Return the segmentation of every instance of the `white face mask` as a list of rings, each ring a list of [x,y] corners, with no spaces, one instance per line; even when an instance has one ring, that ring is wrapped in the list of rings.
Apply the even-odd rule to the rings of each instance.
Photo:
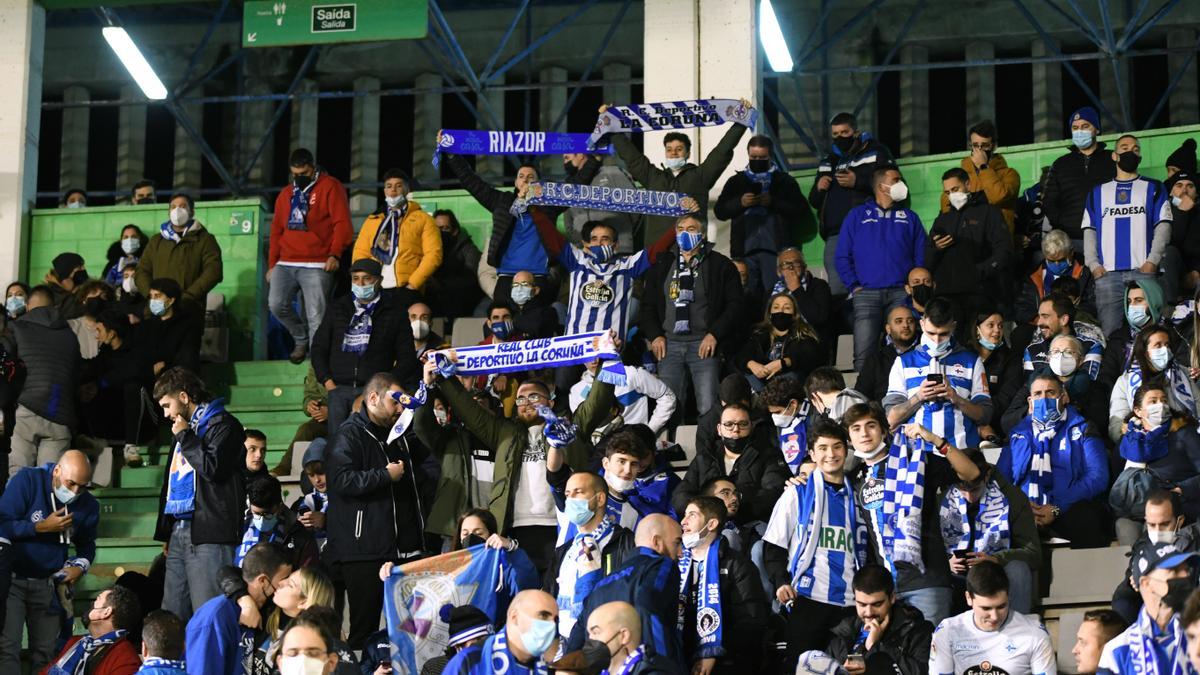
[[[695,548],[701,541],[706,534],[705,529],[707,528],[702,528],[699,532],[685,533],[682,536],[682,543],[684,547],[690,550]]]
[[[961,210],[966,204],[969,199],[969,193],[963,192],[953,192],[948,195],[949,202],[952,207],[957,210]]]
[[[428,322],[421,320],[413,320],[410,324],[415,339],[422,340],[430,333],[430,326]]]
[[[630,479],[624,479],[619,477],[612,472],[606,472],[605,479],[608,485],[614,492],[623,493],[631,490],[634,486],[634,480]]]
[[[860,451],[856,449],[853,451],[853,455],[858,458],[864,460],[870,460],[880,456],[889,448],[886,440],[882,440],[878,446],[875,449],[867,451]]]
[[[891,185],[889,189],[889,195],[895,203],[903,201],[908,197],[909,193],[907,185],[902,181],[899,181]]]
[[[1173,530],[1147,530],[1147,536],[1151,543],[1155,545],[1170,543],[1174,541],[1176,537],[1176,532]]]
[[[406,195],[402,194],[394,197],[390,196],[385,196],[385,200],[389,208],[397,208],[407,201]]]
[[[1067,377],[1073,374],[1078,366],[1076,358],[1073,354],[1069,354],[1055,353],[1050,356],[1049,361],[1050,368],[1054,374],[1060,377]]]
[[[187,225],[191,218],[189,211],[183,207],[175,207],[170,212],[170,221],[173,226],[181,228]]]
[[[122,288],[126,293],[133,294],[136,290],[135,277],[125,277],[122,281]]]
[[[664,159],[664,166],[668,169],[676,171],[683,168],[687,164],[687,159],[684,157],[678,157],[674,158],[668,158]]]
[[[791,425],[795,418],[794,414],[773,413],[771,416],[773,424],[778,428],[786,428]]]
[[[308,656],[304,654],[300,654],[293,656],[284,656],[279,659],[279,669],[280,675],[323,675],[325,670],[326,661]]]
[[[1146,417],[1151,424],[1155,427],[1160,426],[1168,421],[1171,416],[1171,412],[1168,406],[1162,402],[1154,402],[1146,405],[1145,409]]]

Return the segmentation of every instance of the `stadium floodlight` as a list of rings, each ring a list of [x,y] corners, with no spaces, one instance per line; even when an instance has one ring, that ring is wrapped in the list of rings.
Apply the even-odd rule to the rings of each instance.
[[[129,73],[138,85],[146,97],[151,100],[162,100],[167,98],[168,93],[166,88],[124,28],[117,26],[107,26],[102,29],[103,36]]]
[[[759,9],[759,36],[770,66],[773,72],[792,72],[794,65],[793,60],[770,0],[760,0]]]

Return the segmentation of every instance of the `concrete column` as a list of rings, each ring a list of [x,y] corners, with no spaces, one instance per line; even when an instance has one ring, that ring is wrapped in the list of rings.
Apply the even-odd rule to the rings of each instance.
[[[482,155],[477,157],[476,170],[479,175],[494,184],[498,184],[504,176],[506,165],[504,156],[496,156]],[[485,91],[484,95],[489,105],[496,115],[500,129],[508,129],[505,118],[505,91],[489,89]],[[504,75],[493,81],[496,85],[502,85],[505,81]],[[487,124],[478,123],[481,129],[491,128]]]
[[[433,168],[431,162],[435,150],[437,132],[442,128],[442,95],[438,93],[422,93],[418,92],[415,97],[413,149],[413,163],[415,178],[430,185],[439,178],[439,171]],[[415,83],[415,89],[432,89],[442,86],[442,77],[435,73],[425,73],[417,76]]]
[[[1169,98],[1169,115],[1159,117],[1153,126],[1174,126],[1195,124],[1200,121],[1200,93],[1197,86],[1197,67],[1194,58],[1187,67],[1187,71],[1181,78],[1176,88]],[[1169,49],[1192,50],[1196,42],[1196,31],[1186,28],[1172,28],[1167,35],[1167,44]],[[1173,52],[1168,54],[1168,71],[1173,78],[1182,69],[1189,56],[1187,52]]]
[[[927,69],[901,72],[900,94],[901,126],[900,132],[901,136],[899,152],[904,156],[924,155],[929,153],[930,142],[929,89],[929,78]],[[909,45],[901,48],[901,62],[907,64],[926,63],[930,57],[928,47],[918,45]]]
[[[119,108],[116,187],[118,191],[131,189],[133,184],[145,177],[144,172],[146,117],[146,106],[125,106]],[[140,89],[133,85],[121,86],[120,98],[124,100],[137,99],[142,97]],[[118,202],[127,203],[131,198],[128,193],[123,197],[119,197]]]
[[[0,4],[0,78],[6,85],[6,95],[0,105],[0,206],[0,275],[8,279],[23,278],[28,263],[22,260],[29,224],[29,214],[34,205],[36,195],[38,150],[42,96],[42,82],[45,27],[45,11],[41,5],[31,0],[24,0]],[[44,266],[47,261],[38,261],[38,266]]]
[[[643,102],[651,102],[695,99],[700,97],[700,3],[689,0],[647,0],[644,5]],[[662,146],[662,138],[666,132],[645,132],[644,153],[654,165],[660,165],[665,157]],[[703,157],[698,129],[684,129],[680,132],[689,136],[692,142],[692,158]],[[661,26],[671,26],[672,30],[664,31]],[[724,96],[731,95],[722,93],[713,95]]]
[[[1112,123],[1101,115],[1101,125],[1102,133],[1117,133],[1131,130],[1132,120],[1125,120],[1117,83],[1119,80],[1125,92],[1126,97],[1132,107],[1132,94],[1128,60],[1124,59],[1118,61],[1115,67],[1111,59],[1100,59],[1099,94],[1100,99],[1117,121],[1119,128],[1111,128]]]
[[[380,133],[380,97],[378,94],[353,98],[353,103],[351,175],[350,183],[374,183],[380,180],[379,155]],[[351,190],[350,209],[355,216],[365,216],[376,208],[378,201],[377,190],[373,188]],[[356,91],[377,91],[380,87],[380,79],[373,77],[364,76],[354,79],[354,87]]]
[[[1044,142],[1067,137],[1064,111],[1062,109],[1062,65],[1054,62],[1040,62],[1032,64],[1032,78],[1034,142]],[[1050,55],[1050,51],[1043,40],[1037,39],[1031,42],[1031,56],[1039,58]]]
[[[240,155],[231,164],[236,167],[235,172],[239,174],[245,171],[262,141],[273,114],[275,102],[270,101],[241,102]],[[272,132],[263,150],[247,174],[247,185],[262,185],[275,182],[271,171],[274,132]],[[271,89],[263,81],[259,80],[247,84],[246,95],[262,95],[271,93]]]
[[[315,98],[293,100],[291,104],[290,147],[294,149],[303,147],[312,151],[314,155],[318,152],[317,143],[317,133],[319,100]],[[297,89],[297,93],[315,93],[320,90],[315,80],[303,79]]]
[[[88,146],[90,109],[85,107],[63,109],[62,143],[60,155],[60,189],[76,188],[85,189],[87,180]],[[90,93],[85,87],[73,85],[64,89],[63,100],[68,103],[83,103],[90,100]]]
[[[966,127],[968,128],[982,120],[996,120],[995,96],[996,86],[994,65],[987,67],[970,67],[966,69]],[[965,60],[990,60],[995,58],[995,48],[993,43],[978,41],[967,44],[965,50]]]
[[[177,122],[175,130],[175,140],[173,189],[193,191],[199,190],[201,186],[202,154],[199,147]],[[196,103],[179,103],[180,107],[197,128],[201,128],[203,112],[203,105]]]
[[[568,91],[566,85],[568,74],[566,68],[556,67],[548,67],[539,71],[539,82],[545,84],[553,84],[562,83],[562,86],[557,86],[541,89],[539,97],[539,129],[550,130],[551,126],[562,110],[566,103],[568,96]],[[539,175],[547,177],[556,177],[562,175],[562,161],[561,156],[551,155],[544,155],[536,158],[536,162],[539,167]]]
[[[603,94],[603,99],[606,103],[625,104],[630,102],[632,86],[628,84],[611,84],[602,86]],[[628,80],[632,75],[632,70],[629,64],[621,63],[609,63],[602,66],[602,78],[606,80]]]

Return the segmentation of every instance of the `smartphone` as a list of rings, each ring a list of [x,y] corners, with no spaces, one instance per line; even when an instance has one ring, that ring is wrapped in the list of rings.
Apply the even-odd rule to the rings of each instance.
[[[865,659],[864,655],[857,653],[852,653],[847,655],[846,659],[846,663],[850,664],[851,663],[856,664],[861,667],[865,668]]]
[[[967,557],[967,550],[958,550],[953,553],[954,557],[959,559],[963,559]]]
[[[762,193],[762,184],[757,182],[753,182],[749,187],[749,193],[757,195]]]
[[[940,373],[931,373],[927,375],[926,380],[932,383],[938,384],[942,384],[944,381],[944,375]]]

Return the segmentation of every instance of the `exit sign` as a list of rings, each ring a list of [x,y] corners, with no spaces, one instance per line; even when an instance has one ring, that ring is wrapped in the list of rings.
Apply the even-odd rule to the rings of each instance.
[[[243,26],[243,47],[269,47],[350,42],[385,41],[422,38],[426,36],[428,24],[428,0],[358,0],[354,2],[331,2],[327,0],[249,0],[244,3]]]

